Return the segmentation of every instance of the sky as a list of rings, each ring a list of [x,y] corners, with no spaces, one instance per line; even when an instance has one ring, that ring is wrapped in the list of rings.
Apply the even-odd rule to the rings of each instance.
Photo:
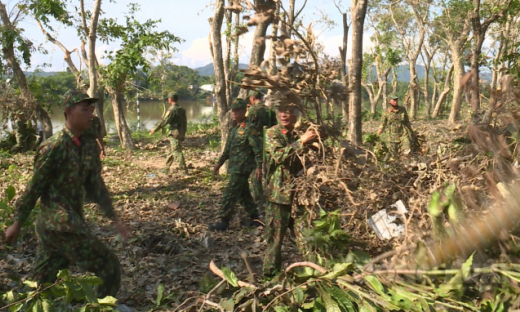
[[[159,30],[168,30],[178,37],[185,41],[174,46],[179,50],[174,54],[173,62],[178,65],[183,65],[193,68],[204,66],[212,62],[209,47],[208,37],[210,30],[208,19],[213,15],[213,8],[209,6],[212,0],[135,0],[131,1],[119,0],[115,3],[104,0],[102,5],[102,9],[106,17],[117,18],[122,24],[128,3],[135,2],[141,4],[141,11],[135,15],[142,22],[148,19],[161,20]],[[308,0],[306,6],[302,12],[303,21],[306,26],[312,21],[314,26],[320,18],[320,12],[327,14],[329,18],[336,22],[338,26],[328,29],[319,24],[316,26],[317,40],[325,46],[325,52],[332,56],[339,56],[338,47],[342,44],[343,30],[341,26],[342,16],[334,4],[334,0]],[[45,71],[63,71],[67,67],[63,59],[64,53],[51,43],[47,41],[33,19],[27,18],[19,24],[25,30],[24,34],[36,45],[41,45],[47,50],[49,54],[34,53],[31,66],[32,71],[38,67]],[[53,27],[57,38],[70,50],[81,45],[75,30],[55,23]],[[248,63],[253,39],[253,28],[241,38],[240,63]],[[117,42],[107,45],[98,41],[96,49],[99,55],[108,50],[116,50],[118,46]],[[368,33],[364,40],[364,48],[371,46]],[[85,0],[86,9],[93,7],[93,0]],[[7,0],[8,11],[15,4],[16,0]],[[342,0],[343,8],[347,8],[350,2]],[[302,5],[303,0],[296,0],[297,7]],[[43,63],[50,66],[42,68]],[[288,7],[287,1],[281,1]],[[72,2],[80,2],[76,0]],[[73,57],[77,60],[77,56]]]

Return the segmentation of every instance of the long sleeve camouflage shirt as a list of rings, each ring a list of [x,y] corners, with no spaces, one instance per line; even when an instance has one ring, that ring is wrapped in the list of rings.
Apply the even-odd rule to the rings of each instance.
[[[168,125],[170,126],[170,131],[177,130],[181,130],[181,129],[185,131],[186,123],[186,113],[184,109],[177,104],[171,105],[163,119],[154,129],[154,131],[158,131],[158,130],[163,128]]]
[[[255,128],[251,127],[245,121],[240,124],[231,128],[228,135],[224,151],[218,162],[219,166],[223,165],[226,160],[229,160],[228,167],[229,173],[250,174],[253,169],[262,167],[262,148],[261,141]]]
[[[265,145],[267,178],[267,185],[265,191],[269,201],[274,203],[286,205],[291,205],[294,194],[294,189],[293,180],[297,172],[302,169],[302,165],[296,154],[297,151],[303,147],[296,132],[288,130],[280,124],[271,128],[266,131]]]
[[[260,135],[265,127],[269,128],[277,124],[276,114],[274,110],[272,110],[263,104],[259,102],[258,104],[251,106],[248,111],[247,118],[248,122],[259,131]]]
[[[412,132],[411,124],[410,122],[405,108],[399,105],[395,111],[392,107],[385,111],[382,117],[382,121],[381,125],[379,129],[383,131],[388,128],[388,137],[390,142],[400,142],[404,133],[405,127],[411,134]]]
[[[115,215],[109,194],[101,175],[101,171],[97,167],[100,163],[93,160],[98,156],[93,149],[85,148],[88,146],[83,138],[74,137],[70,130],[65,127],[62,131],[58,132],[42,144],[35,156],[34,173],[25,190],[15,204],[16,210],[16,219],[23,224],[28,218],[38,199],[40,199],[40,206],[41,210],[36,223],[38,227],[48,230],[81,233],[88,231],[83,214],[83,205],[84,189],[99,204],[106,216],[113,219]]]

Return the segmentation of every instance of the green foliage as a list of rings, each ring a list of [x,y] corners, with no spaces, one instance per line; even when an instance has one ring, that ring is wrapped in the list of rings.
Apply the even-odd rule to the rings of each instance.
[[[156,30],[161,20],[148,20],[143,23],[139,22],[135,17],[136,13],[139,9],[138,4],[129,4],[129,11],[125,17],[126,25],[118,25],[112,19],[100,21],[99,27],[101,32],[108,36],[113,40],[121,40],[120,49],[109,52],[107,57],[111,64],[101,68],[103,82],[111,87],[119,88],[127,79],[131,79],[135,77],[140,69],[144,72],[150,71],[150,64],[146,57],[146,53],[149,49],[175,51],[172,44],[181,42],[181,39],[175,36],[168,31],[164,31],[160,32]]]
[[[4,197],[0,202],[0,229],[6,228],[13,223],[12,218],[13,213],[14,215],[14,207],[10,204],[15,196],[17,192],[13,186],[8,186],[4,193]]]
[[[428,206],[428,211],[432,220],[435,235],[439,237],[446,234],[445,225],[446,218],[450,223],[454,223],[459,220],[462,209],[462,205],[458,195],[455,182],[450,184],[446,184],[440,189],[433,193]]]
[[[113,297],[97,298],[94,287],[102,284],[102,280],[97,277],[88,275],[76,276],[71,276],[67,270],[61,270],[57,276],[58,280],[53,285],[39,285],[33,281],[24,281],[23,285],[32,290],[22,293],[18,293],[12,290],[4,294],[0,294],[0,302],[1,306],[11,305],[10,311],[36,311],[40,312],[57,311],[76,311],[80,312],[85,311],[95,312],[100,311],[113,311],[117,304],[117,299]]]

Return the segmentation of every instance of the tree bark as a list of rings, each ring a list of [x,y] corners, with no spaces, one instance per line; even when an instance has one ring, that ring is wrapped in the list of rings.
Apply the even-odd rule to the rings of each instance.
[[[123,111],[123,102],[122,87],[121,85],[118,89],[111,88],[107,88],[107,90],[111,99],[114,116],[115,126],[120,140],[121,146],[125,149],[130,149],[130,150],[135,148]]]
[[[88,93],[90,97],[94,97],[97,95],[98,83],[97,60],[95,48],[96,47],[97,29],[100,12],[101,8],[101,4],[102,0],[96,0],[93,7],[89,30],[88,37],[88,48],[89,64],[88,68],[90,85],[89,86]]]
[[[349,27],[347,19],[347,12],[342,13],[343,21],[343,38],[342,47],[339,47],[341,63],[340,74],[341,72],[341,79],[344,86],[348,89],[347,63],[346,58],[347,56],[348,38]],[[349,102],[348,93],[346,93],[345,98],[341,101],[342,113],[342,123],[347,124],[349,120]]]
[[[449,117],[449,122],[453,124],[460,119],[460,110],[462,102],[463,94],[463,87],[465,87],[461,85],[461,79],[464,73],[464,67],[461,58],[461,50],[456,46],[452,48],[452,56],[454,69],[453,82],[453,94],[452,105]]]
[[[222,51],[221,29],[224,16],[224,0],[217,0],[215,6],[215,15],[209,19],[210,27],[211,29],[212,51],[214,70],[214,76],[215,86],[214,93],[216,98],[217,110],[221,131],[221,150],[223,151],[227,139],[228,131],[226,114],[228,109],[228,106],[226,94],[226,85]]]
[[[349,122],[349,140],[356,144],[361,145],[362,143],[362,129],[361,108],[362,104],[361,87],[363,56],[363,31],[365,18],[368,4],[367,0],[352,0],[351,3],[352,39],[352,58],[350,63],[349,61],[349,86],[351,90]]]
[[[450,87],[451,83],[451,77],[454,69],[454,65],[452,64],[447,74],[444,86],[444,90],[443,91],[440,95],[437,101],[432,114],[432,118],[437,118],[440,112],[441,106],[451,89]]]
[[[14,49],[14,41],[2,40],[2,53],[8,65],[12,70],[19,87],[27,109],[35,111],[37,117],[42,125],[44,140],[52,136],[52,122],[47,113],[41,106],[40,104],[36,102],[33,94],[29,88],[25,75],[16,57]],[[12,24],[5,6],[0,0],[0,18],[4,27],[7,29],[16,29],[15,25]]]
[[[249,65],[249,69],[254,66],[259,66],[263,62],[266,48],[265,40],[258,40],[266,36],[268,26],[269,26],[272,21],[272,17],[263,22],[256,25],[254,34],[253,43]],[[262,6],[266,10],[271,9],[276,10],[276,3],[272,0],[256,0],[255,3],[256,6]],[[244,99],[247,97],[248,91],[247,89],[241,89],[239,93],[238,97]]]

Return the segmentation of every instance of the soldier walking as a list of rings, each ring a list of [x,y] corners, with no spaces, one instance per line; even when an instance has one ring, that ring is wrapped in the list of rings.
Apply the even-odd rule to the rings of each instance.
[[[410,139],[414,134],[407,113],[406,108],[398,105],[398,97],[394,94],[389,95],[389,101],[390,107],[383,113],[382,122],[378,130],[377,135],[378,136],[387,129],[388,131],[389,156],[396,160],[400,157],[401,147],[405,129],[409,132]]]
[[[294,192],[293,178],[303,167],[297,156],[297,152],[316,140],[318,136],[313,130],[308,129],[300,138],[294,129],[300,112],[295,105],[283,104],[278,109],[278,116],[280,123],[266,131],[265,146],[266,160],[265,167],[267,171],[266,176],[267,181],[265,192],[267,201],[265,234],[267,243],[267,248],[264,260],[263,271],[265,276],[273,276],[281,271],[281,249],[285,233],[290,224]],[[304,222],[301,212],[298,212],[295,229],[296,241],[301,252],[305,250],[302,233]]]
[[[263,146],[264,136],[264,129],[268,129],[277,124],[276,113],[270,108],[266,106],[263,102],[263,95],[260,93],[258,93],[254,96],[250,97],[251,105],[247,113],[247,122],[254,128],[259,135]],[[250,178],[253,192],[253,196],[258,206],[263,206],[264,198],[262,182],[262,177],[258,179],[252,174]]]
[[[116,255],[104,244],[91,233],[84,219],[83,210],[84,188],[94,201],[99,204],[105,215],[114,221],[117,230],[126,239],[130,233],[115,214],[108,191],[102,178],[99,163],[94,160],[100,156],[93,149],[89,148],[85,139],[81,134],[90,127],[93,113],[93,104],[98,100],[76,90],[71,90],[64,95],[63,104],[66,121],[63,129],[41,144],[35,158],[34,173],[25,190],[15,204],[16,211],[14,224],[6,230],[6,241],[12,244],[17,240],[21,228],[27,221],[31,212],[39,198],[41,210],[36,221],[36,233],[38,237],[38,247],[34,272],[35,278],[40,284],[54,282],[59,271],[75,264],[82,269],[94,273],[104,281],[98,289],[98,296],[103,297],[110,295],[115,297],[119,289],[121,280],[120,265]]]
[[[183,154],[181,142],[183,142],[185,138],[185,134],[187,127],[186,111],[178,103],[178,96],[175,94],[168,94],[168,101],[170,106],[162,121],[151,131],[151,134],[169,125],[169,130],[170,152],[167,159],[164,171],[167,173],[175,158],[179,163],[180,167],[186,175],[188,173]]]
[[[251,127],[246,121],[246,114],[247,104],[245,100],[237,98],[231,106],[232,117],[235,122],[228,135],[225,149],[218,162],[214,168],[213,173],[217,176],[221,166],[228,160],[228,171],[230,174],[229,182],[224,192],[221,204],[220,217],[220,222],[216,223],[210,225],[209,230],[224,231],[229,227],[229,223],[232,218],[236,202],[238,201],[244,208],[249,218],[244,224],[248,226],[252,226],[256,224],[255,220],[258,216],[257,209],[250,192],[248,181],[249,176],[254,169],[256,178],[261,179],[262,171],[262,157],[261,144],[256,129]]]

